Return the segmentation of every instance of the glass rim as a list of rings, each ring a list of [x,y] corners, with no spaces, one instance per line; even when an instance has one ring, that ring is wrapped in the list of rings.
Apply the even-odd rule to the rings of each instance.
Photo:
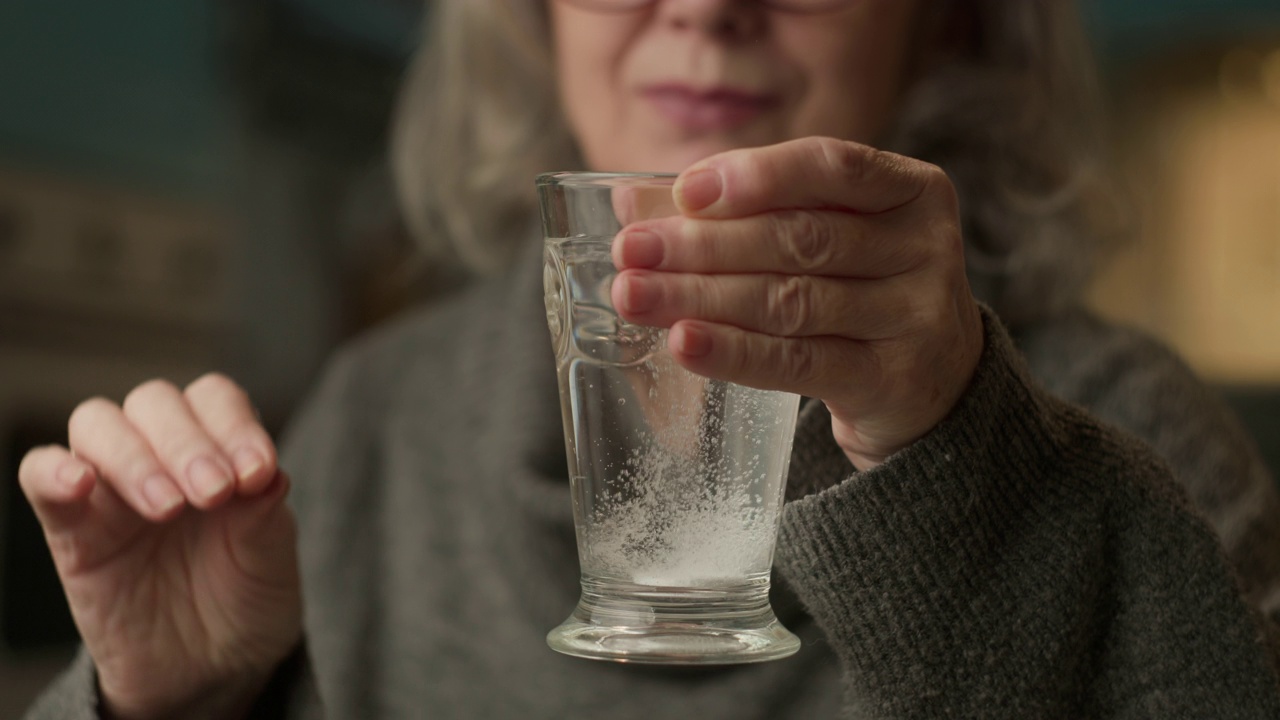
[[[608,188],[644,186],[672,186],[678,175],[677,173],[635,172],[562,171],[538,174],[535,182],[537,187],[556,186],[574,188],[587,188],[591,187]]]

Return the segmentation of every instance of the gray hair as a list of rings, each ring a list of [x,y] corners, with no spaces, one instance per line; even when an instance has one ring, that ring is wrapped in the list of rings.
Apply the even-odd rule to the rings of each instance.
[[[965,227],[968,270],[974,292],[1014,327],[1057,313],[1079,301],[1099,252],[1119,228],[1116,198],[1103,158],[1094,70],[1074,0],[927,0],[922,7],[945,42],[907,92],[884,148],[937,164],[947,171],[959,192]],[[472,273],[487,274],[506,266],[529,239],[536,212],[532,178],[538,173],[584,166],[559,108],[545,2],[534,0],[436,0],[424,44],[408,70],[393,125],[391,160],[406,224],[437,262],[451,262]]]

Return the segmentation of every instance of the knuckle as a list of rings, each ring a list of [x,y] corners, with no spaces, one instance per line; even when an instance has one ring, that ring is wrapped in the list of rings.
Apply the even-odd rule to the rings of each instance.
[[[945,223],[935,227],[927,243],[917,252],[919,256],[917,267],[931,262],[938,270],[953,275],[963,275],[965,252],[963,234],[955,224]]]
[[[945,328],[945,317],[944,306],[940,303],[922,303],[915,310],[914,315],[917,325],[917,333],[929,337],[934,337],[938,331]]]
[[[790,382],[796,387],[805,388],[812,388],[816,386],[819,364],[816,351],[813,344],[808,342],[791,342],[787,343],[778,343],[777,351],[779,356],[777,366],[785,377],[790,378]]]
[[[49,475],[53,472],[51,460],[54,454],[58,450],[57,446],[47,445],[30,449],[19,462],[18,473],[19,485],[29,494]]]
[[[916,336],[932,327],[940,311],[938,304],[932,299],[933,289],[927,289],[923,292],[905,295],[900,302],[901,314],[905,321],[903,325],[903,334]]]
[[[122,408],[127,416],[133,416],[139,411],[155,403],[174,396],[178,394],[176,387],[167,380],[159,379],[151,379],[139,385],[129,392],[122,404]]]
[[[937,202],[949,208],[957,208],[959,203],[958,194],[949,175],[939,165],[917,161],[919,174],[921,179],[922,194],[927,195]]]
[[[247,394],[239,385],[224,373],[213,371],[204,374],[189,384],[184,391],[189,399],[203,399],[213,397],[226,396],[239,400],[247,400]]]
[[[811,280],[803,276],[788,276],[773,284],[766,300],[766,310],[772,326],[781,334],[785,336],[801,335],[810,327],[814,308],[813,287]]]
[[[666,296],[675,300],[678,305],[677,313],[703,318],[719,318],[726,314],[733,305],[725,290],[714,277],[702,275],[695,275],[685,278],[685,282],[679,284]]]
[[[944,193],[953,194],[954,188],[946,171],[939,165],[923,161],[916,160],[916,164],[923,177],[926,186],[935,191]]]
[[[768,371],[768,367],[761,357],[762,352],[757,342],[753,341],[743,333],[726,333],[727,344],[733,349],[722,354],[727,379],[738,380],[758,376]]]
[[[842,143],[831,138],[814,138],[812,151],[817,160],[823,163],[825,167],[837,175],[842,175],[848,168],[848,153]]]
[[[713,166],[723,175],[726,185],[731,185],[735,180],[740,181],[752,179],[762,179],[767,177],[771,159],[766,155],[753,148],[740,148],[723,154],[721,161]]]
[[[741,352],[730,354],[735,375],[752,378],[758,377],[765,378],[777,376],[781,367],[779,357],[778,342],[768,342],[757,339],[753,341],[747,340],[742,343]]]
[[[949,227],[945,233],[942,243],[949,255],[951,267],[954,271],[954,277],[958,280],[967,285],[967,278],[965,264],[965,244],[964,235],[958,224]]]
[[[796,270],[802,272],[816,272],[828,267],[833,260],[832,239],[829,224],[812,211],[791,211],[780,215],[776,221],[778,226],[775,230],[775,237],[780,238],[783,251]]]
[[[69,435],[73,438],[80,437],[92,432],[104,423],[113,421],[116,416],[116,407],[113,402],[103,397],[93,397],[79,403],[70,415],[68,422]]]
[[[833,176],[837,178],[859,181],[865,179],[875,163],[869,162],[880,152],[856,143],[830,138],[816,138],[814,150],[818,158]]]
[[[867,353],[866,361],[859,368],[861,372],[861,380],[864,384],[864,393],[869,405],[889,405],[901,396],[903,386],[912,387],[909,357],[888,356],[883,353]]]
[[[25,454],[21,460],[18,467],[18,480],[21,487],[25,490],[30,491],[36,482],[38,472],[36,466],[40,454],[38,449],[32,449]]]
[[[720,224],[696,218],[681,218],[675,235],[681,242],[671,243],[667,251],[675,254],[684,253],[692,266],[697,267],[714,266],[720,242],[715,233]]]

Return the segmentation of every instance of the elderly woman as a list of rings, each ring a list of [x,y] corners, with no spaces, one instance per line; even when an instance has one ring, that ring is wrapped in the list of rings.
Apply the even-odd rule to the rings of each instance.
[[[1280,717],[1274,636],[1280,603],[1280,502],[1238,425],[1178,361],[1154,342],[1091,318],[1076,300],[1108,216],[1090,116],[1091,88],[1071,3],[1016,0],[440,0],[423,54],[410,73],[398,123],[395,158],[409,223],[480,278],[456,297],[377,331],[340,355],[293,427],[280,461],[242,391],[215,374],[180,389],[159,381],[140,386],[121,405],[90,399],[69,418],[70,448],[35,448],[21,467],[22,484],[41,519],[84,642],[84,653],[33,710],[33,717],[476,717]],[[533,173],[570,168],[682,171],[674,192],[684,219],[626,227],[615,242],[613,301],[629,320],[667,328],[677,362],[700,374],[804,394],[777,553],[775,606],[806,647],[788,661],[688,671],[595,663],[551,653],[542,638],[575,604],[577,568],[554,375],[540,301],[540,240],[531,230]]]

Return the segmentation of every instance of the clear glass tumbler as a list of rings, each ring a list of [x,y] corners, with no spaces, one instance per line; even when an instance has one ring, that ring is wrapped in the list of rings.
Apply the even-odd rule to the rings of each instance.
[[[581,572],[582,598],[570,617],[547,635],[551,648],[580,657],[644,663],[703,664],[758,662],[792,655],[801,641],[778,622],[769,603],[770,573],[799,399],[795,394],[759,390],[698,376],[675,364],[666,347],[666,330],[626,323],[613,309],[609,290],[616,272],[611,259],[611,243],[623,224],[677,213],[671,195],[674,175],[556,173],[539,176],[537,183],[545,236],[544,281],[547,318],[555,349]]]

